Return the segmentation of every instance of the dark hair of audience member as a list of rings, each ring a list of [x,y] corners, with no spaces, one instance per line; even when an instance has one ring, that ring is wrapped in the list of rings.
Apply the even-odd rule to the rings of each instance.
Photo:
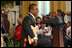
[[[36,19],[36,22],[38,18],[39,19],[41,20],[40,16],[39,18],[38,16]]]

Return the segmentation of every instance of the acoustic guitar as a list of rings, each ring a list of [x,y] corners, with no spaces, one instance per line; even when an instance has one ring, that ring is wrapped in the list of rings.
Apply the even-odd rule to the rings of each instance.
[[[39,29],[39,27],[37,26],[33,27],[31,24],[31,29],[32,29],[35,36],[35,37],[39,38],[37,36],[37,33]],[[28,34],[28,38],[29,44],[32,44],[34,42],[34,38],[33,40]]]

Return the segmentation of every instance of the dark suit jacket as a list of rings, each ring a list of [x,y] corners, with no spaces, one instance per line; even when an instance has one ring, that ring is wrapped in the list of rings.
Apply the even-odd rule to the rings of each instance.
[[[31,30],[31,25],[35,26],[35,21],[33,17],[28,13],[27,17],[26,15],[22,23],[22,29],[21,34],[21,38],[24,38],[22,39],[27,38],[28,40],[28,35],[32,38],[36,37],[35,36],[32,29]]]

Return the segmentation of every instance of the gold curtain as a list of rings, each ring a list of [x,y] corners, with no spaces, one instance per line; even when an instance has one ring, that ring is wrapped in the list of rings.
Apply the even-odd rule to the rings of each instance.
[[[50,1],[50,10],[51,12],[54,11],[57,13],[58,13],[57,10],[60,9],[66,13],[66,1]]]
[[[50,1],[50,10],[51,12],[54,11],[56,12],[56,15],[58,13],[57,10],[60,9],[66,13],[66,1]],[[29,4],[32,4],[33,3],[38,5],[38,1],[22,1],[22,20],[28,12],[28,8]]]
[[[22,1],[22,19],[27,15],[28,11],[29,4],[33,4],[31,3],[37,4],[37,1]]]

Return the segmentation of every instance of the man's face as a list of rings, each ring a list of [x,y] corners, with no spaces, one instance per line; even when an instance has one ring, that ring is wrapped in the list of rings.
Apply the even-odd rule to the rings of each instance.
[[[56,13],[53,13],[53,17],[57,16],[56,15]]]
[[[51,18],[52,17],[52,13],[50,13]]]
[[[47,19],[48,21],[47,17],[44,17],[45,22]]]
[[[41,24],[42,29],[44,29],[46,26],[46,24]]]
[[[22,19],[20,18],[17,19],[18,24],[22,24]]]
[[[61,16],[61,13],[59,13],[59,16]]]
[[[35,5],[31,11],[34,16],[38,16],[38,12],[39,12],[37,5],[36,7]]]
[[[37,23],[40,24],[41,20],[42,19],[37,19]]]
[[[71,23],[67,23],[67,26],[71,26]]]
[[[71,13],[69,12],[65,13],[69,16]]]

